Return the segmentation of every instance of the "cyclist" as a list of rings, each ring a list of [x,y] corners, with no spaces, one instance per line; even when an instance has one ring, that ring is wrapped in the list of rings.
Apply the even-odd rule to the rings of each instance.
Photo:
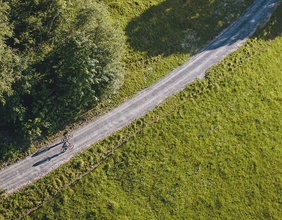
[[[65,140],[63,143],[62,149],[63,148],[65,151],[70,145],[70,144],[68,140]]]

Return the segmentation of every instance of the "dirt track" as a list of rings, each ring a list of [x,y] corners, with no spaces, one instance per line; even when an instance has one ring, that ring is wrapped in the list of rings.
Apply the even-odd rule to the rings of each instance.
[[[223,32],[205,48],[186,63],[169,74],[147,89],[143,90],[134,97],[108,113],[93,121],[73,133],[73,141],[75,148],[64,153],[60,153],[62,144],[59,142],[47,147],[39,152],[24,159],[0,171],[0,188],[5,189],[7,193],[11,193],[20,188],[33,182],[67,161],[76,153],[131,123],[134,120],[142,116],[155,107],[166,98],[180,91],[195,79],[204,77],[205,72],[208,68],[217,63],[229,54],[241,46],[244,41],[253,34],[257,27],[270,16],[278,4],[280,0],[257,0],[251,8],[239,19]]]

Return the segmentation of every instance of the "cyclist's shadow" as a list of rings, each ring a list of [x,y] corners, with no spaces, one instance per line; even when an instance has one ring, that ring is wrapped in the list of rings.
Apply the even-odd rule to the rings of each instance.
[[[30,157],[33,157],[38,156],[39,155],[47,151],[48,151],[53,148],[61,144],[62,142],[58,143],[57,143],[49,147],[43,149],[37,152]]]
[[[33,167],[35,167],[40,165],[46,162],[51,160],[52,159],[58,156],[64,152],[60,152],[50,157],[48,157],[42,160],[37,162],[34,164],[33,163]]]

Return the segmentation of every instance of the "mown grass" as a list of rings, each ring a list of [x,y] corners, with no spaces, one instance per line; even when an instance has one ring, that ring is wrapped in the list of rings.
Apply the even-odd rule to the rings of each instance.
[[[111,0],[104,0],[112,13],[120,22],[126,33],[128,49],[124,57],[127,73],[125,76],[124,84],[117,97],[113,97],[112,103],[119,104],[121,100],[131,97],[139,91],[149,86],[177,67],[185,62],[208,42],[232,22],[238,18],[243,11],[255,1],[251,0],[243,1],[239,5],[230,0],[225,1],[224,5],[222,1],[203,0],[199,1],[163,0],[141,0],[129,1],[123,0],[119,1]]]
[[[281,116],[278,111],[281,106],[281,77],[279,73],[281,62],[281,37],[273,41],[253,40],[218,67],[210,72],[206,80],[197,82],[175,97],[169,99],[166,103],[125,129],[97,144],[62,167],[25,189],[8,197],[3,196],[0,206],[0,219],[15,219],[35,207],[47,203],[44,207],[33,213],[26,219],[74,219],[78,218],[101,219],[137,218],[141,219],[154,218],[201,218],[206,219],[227,217],[236,219],[271,218],[275,219],[281,205],[281,149]],[[259,38],[274,38],[279,32],[279,26],[274,24],[267,34],[261,34]],[[118,150],[95,170],[84,177],[80,176],[92,170],[107,154],[111,155],[113,148],[122,147]],[[68,188],[68,185],[73,181],[77,182]],[[279,22],[277,16],[271,21]],[[273,34],[274,28],[278,32]],[[269,73],[267,78],[264,73]]]

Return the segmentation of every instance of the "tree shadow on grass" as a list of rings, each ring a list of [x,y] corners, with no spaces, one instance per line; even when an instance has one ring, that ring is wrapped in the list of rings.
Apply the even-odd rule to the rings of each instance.
[[[217,35],[220,31],[226,27],[233,21],[240,16],[240,11],[247,6],[242,4],[238,6],[235,1],[228,1],[231,2],[225,5],[219,0],[212,1],[208,0],[195,1],[189,0],[167,0],[160,4],[151,7],[140,16],[131,21],[126,28],[126,33],[128,37],[128,42],[132,48],[138,51],[146,52],[150,56],[155,56],[161,54],[168,56],[175,53],[194,53]]]
[[[280,2],[280,4],[276,9],[276,10],[271,17],[270,21],[268,22],[266,26],[265,26],[264,22],[261,26],[261,30],[260,30],[253,36],[264,40],[271,40],[277,37],[282,35],[282,30],[281,26],[282,22],[282,5]]]

